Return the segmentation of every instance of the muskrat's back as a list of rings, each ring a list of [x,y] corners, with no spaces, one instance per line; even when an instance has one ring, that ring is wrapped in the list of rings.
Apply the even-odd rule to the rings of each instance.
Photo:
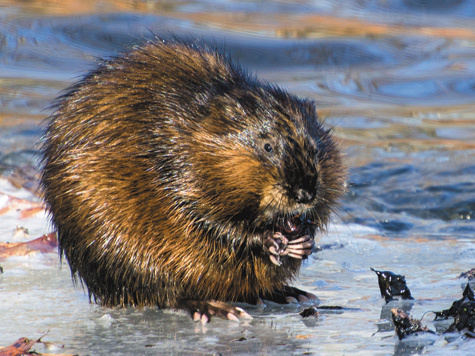
[[[314,106],[311,102],[299,99],[276,87],[261,82],[246,73],[217,51],[177,42],[154,42],[137,48],[124,55],[103,62],[57,100],[43,143],[44,164],[42,182],[45,200],[59,238],[61,252],[66,256],[74,275],[78,275],[96,301],[106,305],[157,305],[161,307],[181,307],[191,301],[242,301],[252,303],[286,289],[286,283],[297,274],[302,259],[310,254],[315,233],[327,223],[330,211],[342,190],[343,181],[340,155],[329,133],[317,120]]]

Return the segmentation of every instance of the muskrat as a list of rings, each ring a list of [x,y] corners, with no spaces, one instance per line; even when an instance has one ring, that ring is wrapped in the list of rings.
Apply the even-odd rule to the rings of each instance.
[[[218,49],[193,42],[153,40],[136,47],[125,53],[105,60],[57,99],[42,144],[43,165],[41,183],[47,208],[57,232],[60,253],[69,263],[73,277],[78,277],[87,287],[90,298],[105,306],[126,305],[189,309],[194,319],[206,322],[214,314],[232,319],[250,316],[240,308],[229,306],[228,302],[256,303],[265,298],[283,303],[293,299],[304,300],[314,295],[286,285],[298,273],[302,260],[312,253],[315,234],[324,228],[343,189],[344,179],[341,155],[330,133],[318,120],[314,103],[294,96],[278,87],[259,80],[244,70]]]

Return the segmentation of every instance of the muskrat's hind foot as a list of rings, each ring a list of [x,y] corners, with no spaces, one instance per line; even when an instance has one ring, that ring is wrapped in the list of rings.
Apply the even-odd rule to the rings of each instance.
[[[284,286],[283,289],[275,291],[271,293],[261,296],[262,299],[271,301],[277,303],[282,304],[286,304],[294,302],[306,302],[310,300],[316,300],[319,298],[313,294],[299,289],[294,287],[288,286]]]
[[[249,319],[253,319],[252,316],[239,307],[234,307],[226,303],[218,301],[208,301],[190,300],[186,300],[182,302],[182,307],[189,310],[192,317],[194,321],[201,321],[202,324],[205,324],[210,321],[211,317],[215,315],[222,318],[231,320],[235,321],[239,321],[239,318]]]

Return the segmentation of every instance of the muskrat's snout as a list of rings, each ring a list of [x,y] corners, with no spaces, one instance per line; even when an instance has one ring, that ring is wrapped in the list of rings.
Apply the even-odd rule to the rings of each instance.
[[[305,188],[301,188],[295,187],[292,191],[293,196],[297,203],[306,204],[310,203],[313,199],[315,195],[315,193],[314,189],[310,188],[310,190]]]
[[[295,201],[299,204],[311,204],[314,199],[316,198],[318,186],[318,178],[317,174],[304,174],[300,173],[300,175],[297,180],[297,183],[293,185],[291,189],[290,194]]]
[[[292,199],[298,204],[312,205],[317,196],[318,182],[317,163],[311,160],[310,157],[304,157],[299,160],[291,160],[286,168],[286,173],[285,178],[287,182],[287,193],[291,199]]]

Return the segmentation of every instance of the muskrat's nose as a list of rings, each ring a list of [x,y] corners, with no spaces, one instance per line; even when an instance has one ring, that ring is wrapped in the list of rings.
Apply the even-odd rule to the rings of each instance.
[[[294,196],[297,202],[300,203],[308,203],[312,200],[314,196],[314,192],[306,190],[306,189],[299,188],[295,190],[295,194]]]

